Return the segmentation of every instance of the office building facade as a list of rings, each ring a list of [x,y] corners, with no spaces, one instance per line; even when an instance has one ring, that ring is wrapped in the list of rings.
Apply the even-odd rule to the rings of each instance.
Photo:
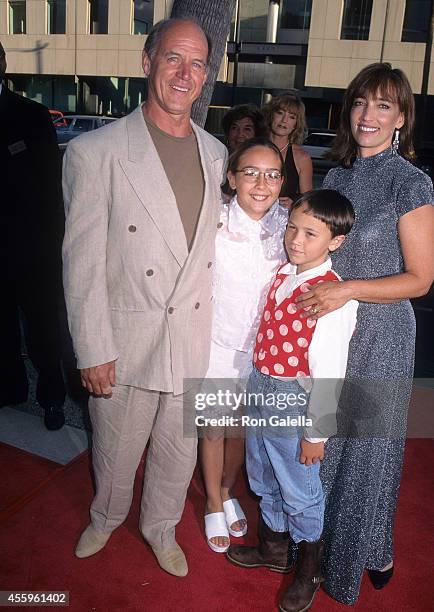
[[[422,92],[423,74],[427,68],[426,51],[433,0],[238,0],[226,55],[223,59],[212,102],[222,107],[251,100],[260,105],[266,96],[296,88],[306,101],[311,127],[335,127],[342,91],[354,75],[366,64],[377,61],[387,61],[406,71],[416,95]],[[172,0],[0,0],[0,38],[7,52],[9,78],[12,88],[53,108],[69,112],[122,114],[134,108],[146,95],[146,83],[142,75],[140,53],[151,24],[170,15]],[[430,76],[425,92],[434,95],[434,76]],[[427,67],[432,68],[432,56]]]

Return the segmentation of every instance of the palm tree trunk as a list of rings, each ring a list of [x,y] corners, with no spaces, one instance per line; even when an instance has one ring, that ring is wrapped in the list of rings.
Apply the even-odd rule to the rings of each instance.
[[[204,126],[209,106],[226,45],[226,41],[230,31],[231,20],[236,0],[174,0],[172,8],[171,17],[186,17],[191,16],[195,18],[212,41],[212,48],[208,76],[200,96],[193,106],[192,117],[197,124]]]

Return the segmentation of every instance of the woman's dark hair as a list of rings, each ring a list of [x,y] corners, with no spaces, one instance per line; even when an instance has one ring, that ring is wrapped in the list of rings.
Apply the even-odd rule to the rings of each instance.
[[[260,146],[268,148],[276,154],[280,161],[280,171],[284,179],[286,175],[285,170],[285,164],[279,148],[267,138],[262,137],[258,137],[246,141],[239,146],[229,157],[227,170],[228,172],[235,173],[238,169],[238,164],[242,155],[252,148]]]
[[[355,215],[353,207],[350,201],[344,196],[335,190],[329,189],[316,189],[305,193],[292,204],[291,212],[306,204],[307,208],[306,213],[325,223],[331,232],[333,237],[340,235],[346,235],[350,232],[355,220]]]
[[[223,116],[222,123],[222,127],[226,137],[228,139],[231,127],[235,122],[245,118],[251,119],[254,127],[255,137],[265,137],[267,133],[267,130],[265,126],[263,114],[257,106],[253,104],[242,104],[244,105],[239,105],[232,108]]]
[[[383,98],[397,104],[404,117],[404,125],[400,128],[399,147],[399,154],[411,160],[415,155],[412,140],[415,118],[415,105],[412,90],[406,75],[399,69],[393,69],[390,63],[375,63],[365,67],[351,82],[345,92],[338,131],[331,151],[328,157],[336,161],[340,161],[344,167],[351,167],[357,155],[357,144],[352,134],[351,127],[351,110],[355,99],[359,97],[365,98],[379,95]]]
[[[289,136],[289,144],[302,144],[307,134],[307,129],[305,115],[305,106],[301,98],[295,93],[287,93],[272,98],[262,109],[268,133],[270,133],[272,124],[274,118],[274,114],[279,111],[284,111],[293,112],[297,117],[296,125],[293,131]]]

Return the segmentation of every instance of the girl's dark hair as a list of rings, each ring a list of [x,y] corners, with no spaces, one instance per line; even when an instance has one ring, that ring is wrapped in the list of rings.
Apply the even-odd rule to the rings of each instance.
[[[255,137],[264,137],[267,135],[267,131],[264,120],[263,114],[257,106],[253,104],[242,104],[244,105],[239,105],[232,108],[223,116],[222,123],[222,127],[226,137],[228,138],[231,127],[235,122],[245,118],[251,119],[255,132]]]
[[[246,141],[239,146],[229,157],[227,171],[234,173],[238,170],[238,164],[241,157],[247,151],[252,148],[260,146],[268,148],[274,152],[278,157],[280,161],[280,171],[283,177],[286,178],[285,165],[284,160],[278,147],[268,139],[263,137],[258,137]]]
[[[305,113],[305,106],[301,98],[295,93],[291,92],[274,97],[262,109],[268,133],[270,132],[274,116],[275,113],[281,110],[295,113],[297,117],[296,125],[293,131],[289,136],[289,144],[302,144],[306,136],[307,132]]]
[[[238,170],[238,165],[240,157],[247,151],[252,148],[258,146],[263,146],[269,148],[278,155],[280,162],[280,171],[283,177],[286,178],[286,169],[284,161],[280,151],[278,147],[268,139],[264,137],[258,137],[246,141],[239,146],[229,157],[227,171],[234,173]],[[227,178],[222,187],[222,191],[227,195],[232,196],[236,193],[230,186]]]
[[[307,208],[306,213],[311,214],[317,219],[325,223],[331,232],[333,237],[340,235],[346,235],[350,232],[355,220],[355,215],[353,207],[350,201],[344,196],[335,190],[329,189],[316,189],[305,193],[292,204],[291,212],[306,204]]]
[[[404,72],[399,69],[393,69],[390,63],[375,63],[365,67],[350,83],[344,95],[343,104],[341,111],[340,123],[332,149],[328,157],[339,162],[345,167],[351,167],[357,155],[357,144],[351,132],[351,110],[355,99],[359,97],[365,98],[379,95],[383,98],[398,104],[400,111],[404,117],[404,125],[400,128],[399,147],[399,153],[410,160],[415,157],[412,140],[415,118],[415,106],[413,94],[408,80]]]

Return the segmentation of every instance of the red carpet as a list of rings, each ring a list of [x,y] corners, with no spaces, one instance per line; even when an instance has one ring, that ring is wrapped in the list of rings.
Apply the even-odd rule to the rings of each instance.
[[[44,458],[29,453],[25,451],[0,442],[0,480],[1,486],[0,509],[0,518],[6,510],[10,511],[15,507],[17,503],[22,503],[29,494],[45,484],[48,480],[57,470],[62,468],[59,464]]]
[[[178,610],[192,612],[234,610],[242,612],[275,610],[279,592],[289,579],[265,570],[244,570],[230,565],[222,555],[216,555],[209,550],[202,534],[202,516],[204,501],[200,480],[196,475],[190,487],[184,516],[177,530],[178,538],[188,557],[190,572],[187,578],[177,579],[160,570],[150,550],[143,542],[137,528],[139,491],[137,487],[132,509],[126,523],[114,533],[105,549],[95,556],[81,561],[73,556],[73,549],[80,532],[88,522],[88,506],[93,492],[89,472],[89,458],[86,454],[55,473],[39,489],[29,486],[30,494],[10,512],[6,510],[0,523],[0,590],[69,590],[71,611],[133,612]],[[430,440],[409,440],[396,529],[396,568],[394,580],[384,591],[377,592],[364,580],[361,598],[354,610],[384,612],[433,610],[431,552],[434,547],[434,509],[430,501],[434,487],[434,442]],[[250,533],[245,541],[254,541],[256,512],[256,502],[247,494],[245,484],[240,481],[238,493],[250,521]],[[349,609],[319,592],[312,610],[331,612]],[[40,461],[35,457],[35,464],[24,467],[29,475],[40,474]],[[11,454],[11,464],[2,467],[9,472],[15,469]]]

